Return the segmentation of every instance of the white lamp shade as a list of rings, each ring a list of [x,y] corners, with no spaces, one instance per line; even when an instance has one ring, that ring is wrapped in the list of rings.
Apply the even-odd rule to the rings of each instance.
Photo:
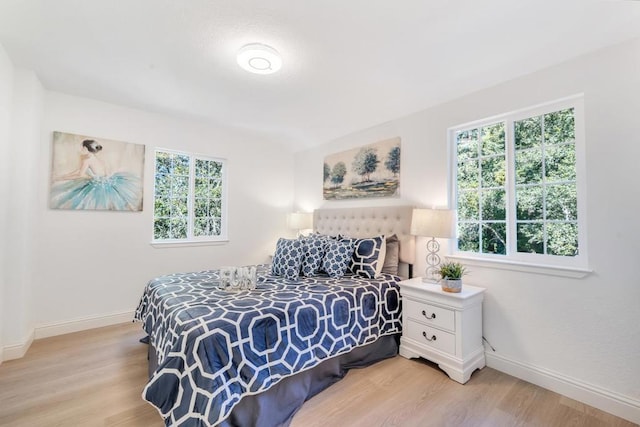
[[[454,215],[452,210],[434,209],[414,209],[412,214],[411,231],[412,235],[440,238],[451,238],[455,236],[453,228],[453,221]]]
[[[299,230],[310,229],[313,227],[313,218],[312,213],[304,213],[296,212],[288,214],[288,228]]]

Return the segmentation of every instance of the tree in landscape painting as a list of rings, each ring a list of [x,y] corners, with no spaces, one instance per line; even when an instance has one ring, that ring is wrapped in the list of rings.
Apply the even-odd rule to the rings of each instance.
[[[331,174],[331,182],[337,186],[338,186],[342,183],[347,172],[347,170],[346,165],[342,162],[338,162],[333,168]]]
[[[385,162],[385,167],[394,174],[394,177],[396,177],[400,170],[400,146],[395,146],[390,150],[386,161]]]
[[[380,161],[376,153],[377,150],[371,147],[363,147],[356,155],[352,164],[352,167],[354,171],[363,178],[362,181],[363,182],[371,181],[370,177],[371,173],[375,172],[377,168]]]
[[[324,164],[323,171],[323,182],[325,182],[330,178],[331,174],[331,169],[329,165],[325,162]]]

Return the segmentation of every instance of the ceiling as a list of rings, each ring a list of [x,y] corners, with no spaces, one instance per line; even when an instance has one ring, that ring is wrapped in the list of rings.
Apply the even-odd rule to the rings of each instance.
[[[34,71],[47,89],[151,111],[206,120],[213,123],[253,130],[302,149],[450,100],[465,94],[640,35],[640,0],[319,0],[0,0],[0,42],[16,66]],[[272,75],[254,75],[243,70],[234,62],[237,49],[250,42],[263,42],[276,48],[283,57],[283,69]]]

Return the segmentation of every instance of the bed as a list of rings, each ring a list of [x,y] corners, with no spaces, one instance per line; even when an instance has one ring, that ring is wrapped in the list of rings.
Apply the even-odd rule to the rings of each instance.
[[[149,337],[149,361],[150,379],[142,396],[159,410],[167,425],[192,426],[286,426],[304,402],[343,377],[349,369],[368,365],[397,354],[399,334],[401,330],[401,305],[397,283],[402,275],[408,277],[415,252],[414,238],[409,234],[412,207],[397,207],[327,209],[314,212],[314,231],[321,236],[340,236],[330,242],[331,248],[363,245],[371,240],[381,251],[375,274],[371,272],[372,266],[365,263],[365,275],[351,262],[350,266],[357,274],[332,274],[332,264],[322,264],[329,273],[293,276],[276,268],[289,265],[288,251],[284,263],[282,247],[293,248],[300,240],[279,241],[273,265],[260,265],[256,290],[233,292],[219,289],[219,275],[217,270],[174,274],[157,278],[147,284],[135,316]],[[379,243],[380,236],[397,236],[396,266],[401,266],[399,271],[381,272],[383,261],[389,258]],[[310,236],[304,246],[308,259],[312,240]],[[296,267],[299,272],[305,271],[301,265]]]

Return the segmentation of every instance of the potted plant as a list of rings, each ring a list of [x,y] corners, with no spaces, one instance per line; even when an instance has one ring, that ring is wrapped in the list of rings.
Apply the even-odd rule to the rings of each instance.
[[[466,267],[461,264],[461,263],[450,261],[441,264],[437,272],[441,277],[441,281],[440,279],[442,289],[446,292],[457,293],[461,292],[462,284],[462,277],[466,272]]]

